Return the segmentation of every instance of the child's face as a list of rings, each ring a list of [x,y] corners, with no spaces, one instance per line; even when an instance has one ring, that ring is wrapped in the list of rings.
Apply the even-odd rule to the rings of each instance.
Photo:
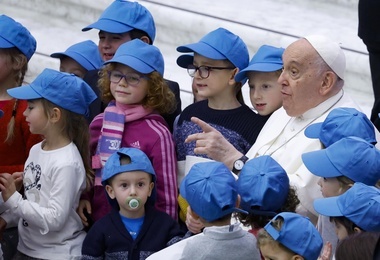
[[[13,73],[11,60],[8,54],[7,54],[0,47],[0,83],[5,82],[11,75]],[[2,83],[1,85],[3,85]]]
[[[208,99],[204,97],[199,94],[195,84],[193,79],[192,82],[192,91],[194,98],[194,102],[202,101],[203,100]]]
[[[339,241],[343,240],[344,239],[349,235],[347,230],[345,226],[340,223],[336,221],[334,221],[335,229],[335,231],[338,237]]]
[[[333,177],[332,178],[328,178],[320,177],[318,181],[318,185],[321,187],[321,192],[324,197],[331,197],[340,195],[344,192],[342,188],[340,183],[337,178]]]
[[[196,90],[198,94],[206,99],[212,100],[216,99],[221,100],[230,100],[233,96],[235,99],[235,91],[234,87],[235,83],[234,76],[236,72],[236,69],[210,69],[208,78],[202,78],[198,69],[196,72],[193,79],[193,85]],[[232,66],[227,64],[225,60],[216,60],[210,59],[195,53],[194,56],[194,60],[193,64],[197,67],[203,66],[214,67],[219,67],[224,68]],[[202,76],[205,77],[205,75]]]
[[[26,122],[28,123],[30,132],[34,134],[46,135],[48,126],[49,125],[49,121],[45,114],[43,106],[41,100],[28,100],[28,105],[26,109],[23,113],[23,114],[26,118]]]
[[[103,61],[107,61],[113,58],[114,55],[116,51],[119,47],[120,45],[131,40],[130,34],[128,32],[119,34],[111,33],[103,31],[100,31],[98,35],[99,37],[99,41],[98,46],[99,52]]]
[[[260,249],[261,253],[265,260],[289,260],[294,259],[294,254],[287,250],[285,250],[278,245],[277,243],[273,242],[268,242],[260,246]]]
[[[148,198],[151,194],[154,186],[154,184],[151,180],[151,175],[145,172],[141,171],[133,171],[129,172],[124,172],[116,175],[111,181],[110,185],[106,185],[106,190],[111,199],[115,199],[115,198],[120,207],[120,213],[124,216],[130,218],[139,218],[145,215],[145,210],[144,206]],[[131,208],[128,203],[132,197],[139,201],[139,206],[136,208]]]
[[[113,96],[117,102],[128,105],[135,104],[141,104],[148,92],[148,88],[149,86],[147,78],[140,78],[143,74],[141,74],[129,67],[121,64],[116,64],[115,70],[122,74],[132,76],[140,79],[138,85],[131,85],[127,83],[125,78],[122,78],[119,83],[110,82],[110,90]]]
[[[87,71],[84,67],[83,67],[77,62],[73,59],[67,56],[60,59],[60,66],[59,70],[62,72],[72,73],[78,77],[83,79]]]
[[[260,72],[252,71],[247,73],[249,81],[248,82],[250,90],[250,98],[252,105],[259,114],[264,116],[272,113],[278,109],[282,106],[282,100],[281,85],[277,81],[279,75],[275,72]]]

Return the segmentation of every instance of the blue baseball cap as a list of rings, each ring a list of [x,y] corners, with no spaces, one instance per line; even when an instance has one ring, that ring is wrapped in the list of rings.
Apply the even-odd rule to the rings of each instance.
[[[320,234],[315,227],[308,218],[295,213],[288,212],[284,212],[275,216],[272,221],[278,218],[283,218],[283,222],[282,226],[280,230],[277,230],[270,221],[264,228],[269,234],[272,238],[280,243],[292,251],[308,260],[316,260],[320,254],[323,245],[323,241]]]
[[[97,97],[89,85],[81,79],[73,74],[70,74],[50,69],[44,69],[41,74],[38,75],[35,80],[28,85],[18,87],[6,90],[9,95],[15,98],[23,100],[30,100],[43,98],[63,108],[78,114],[86,115],[88,112],[88,107]]]
[[[289,190],[289,179],[286,172],[271,156],[263,155],[250,160],[246,162],[239,175],[239,179],[237,181],[237,186],[238,192],[241,198],[240,207],[244,210],[258,215],[275,216],[284,204],[287,198]]]
[[[88,71],[93,70],[99,69],[103,64],[102,60],[99,53],[98,46],[91,40],[81,42],[77,43],[71,46],[64,52],[60,52],[52,53],[50,56],[54,58],[58,58],[69,57],[74,60],[84,68]]]
[[[82,31],[87,31],[92,29],[96,29],[107,32],[112,33],[125,33],[130,31],[136,29],[146,32],[150,38],[153,43],[156,34],[156,30],[155,23],[153,17],[149,11],[143,6],[137,2],[132,2],[124,0],[116,0],[104,10],[99,19],[95,22],[83,28]]]
[[[177,51],[183,53],[194,52],[205,57],[216,60],[222,60],[227,59],[235,66],[241,70],[247,67],[249,60],[249,56],[248,49],[246,45],[240,37],[227,30],[223,28],[219,28],[202,37],[199,42],[185,45],[177,47]]]
[[[375,185],[380,178],[380,151],[373,145],[362,139],[357,137],[346,137],[336,142],[325,149],[309,152],[302,154],[302,159],[304,164],[310,172],[317,176],[330,178],[333,177],[345,176],[356,182],[361,182],[370,185]]]
[[[331,111],[323,122],[313,124],[307,127],[304,132],[306,137],[311,138],[319,138],[325,147],[329,146],[333,143],[345,137],[352,136],[356,136],[361,138],[372,144],[376,144],[378,142],[376,140],[374,126],[365,114],[361,112],[354,108],[340,107],[342,108],[336,108]]]
[[[8,16],[4,15],[0,15],[0,48],[9,48],[16,47],[25,55],[28,61],[32,57],[36,49],[37,44],[35,38],[31,34],[25,27]]]
[[[235,77],[235,81],[241,81],[245,78],[247,78],[247,72],[253,71],[266,72],[273,72],[279,70],[283,67],[282,56],[285,49],[283,48],[279,48],[267,45],[262,45],[258,50],[249,63],[248,67],[245,68],[238,73]]]
[[[102,178],[102,183],[104,187],[108,180],[114,176],[121,173],[125,172],[138,171],[142,171],[152,175],[153,182],[155,181],[156,175],[151,162],[148,157],[144,152],[139,149],[135,148],[127,148],[123,147],[125,148],[120,148],[117,152],[113,153],[107,160],[103,169]],[[120,159],[122,156],[126,156],[130,158],[130,163],[128,164],[121,165]]]
[[[194,212],[207,221],[211,222],[233,212],[238,212],[247,213],[246,211],[236,208],[237,194],[236,182],[235,178],[227,167],[222,163],[212,161],[214,162],[203,162],[194,164],[191,168],[189,172],[182,181],[180,188],[180,193],[187,201]]]
[[[188,68],[188,65],[193,64],[194,55],[192,54],[184,54],[180,56],[179,56],[176,61],[179,66],[186,69]]]
[[[317,199],[314,202],[314,209],[320,214],[332,217],[339,217],[344,216],[354,223],[363,230],[378,232],[380,231],[380,190],[373,186],[368,186],[360,182],[356,183],[342,195],[333,197]]]
[[[114,56],[111,60],[105,62],[104,64],[115,62],[123,64],[132,68],[137,71],[141,73],[146,74],[156,71],[163,76],[164,72],[164,60],[162,55],[160,51],[157,47],[148,44],[144,42],[139,39],[135,39],[121,45],[117,50]]]

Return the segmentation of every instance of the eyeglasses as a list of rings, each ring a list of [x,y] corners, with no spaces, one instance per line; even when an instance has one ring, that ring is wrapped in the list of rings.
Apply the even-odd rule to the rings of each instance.
[[[126,82],[130,85],[134,86],[139,84],[140,80],[143,78],[148,79],[148,77],[143,75],[140,75],[136,73],[131,73],[123,74],[120,72],[116,70],[111,70],[113,71],[108,71],[109,78],[112,83],[118,83],[120,82],[122,78],[124,78]]]
[[[194,77],[196,72],[199,71],[199,76],[203,79],[205,79],[209,77],[210,73],[210,71],[215,70],[228,70],[235,69],[235,67],[218,67],[204,66],[200,66],[198,67],[192,64],[189,64],[187,70],[188,74],[192,77]]]

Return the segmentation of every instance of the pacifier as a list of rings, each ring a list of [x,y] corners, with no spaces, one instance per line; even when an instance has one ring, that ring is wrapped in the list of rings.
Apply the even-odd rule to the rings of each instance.
[[[127,201],[127,203],[131,209],[135,209],[139,207],[140,203],[140,201],[138,199],[134,198],[129,198]]]

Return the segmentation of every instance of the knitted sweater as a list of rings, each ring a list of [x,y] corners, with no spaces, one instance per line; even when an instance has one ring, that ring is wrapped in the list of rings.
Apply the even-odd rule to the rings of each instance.
[[[42,140],[41,135],[35,135],[30,133],[28,124],[25,120],[23,113],[27,107],[27,100],[18,100],[15,118],[14,137],[12,143],[6,143],[5,140],[7,136],[7,126],[10,120],[11,120],[13,108],[15,103],[15,99],[12,99],[8,101],[0,101],[5,103],[3,107],[0,107],[4,113],[0,120],[0,173],[10,173],[19,172],[24,170],[24,164],[29,154],[31,147]]]
[[[213,109],[208,106],[208,100],[198,102],[194,103],[184,109],[179,118],[174,135],[177,148],[177,157],[179,161],[185,160],[186,155],[190,155],[199,156],[207,158],[207,155],[194,154],[195,142],[185,143],[185,139],[191,134],[202,132],[201,128],[197,125],[191,122],[191,117],[195,116],[208,123],[215,128],[237,149],[242,153],[245,154],[255,142],[258,135],[268,118],[258,115],[247,106],[243,105],[235,109],[227,110],[217,110]]]
[[[146,212],[143,224],[136,240],[133,240],[127,229],[125,228],[118,211],[113,209],[110,213],[98,221],[94,225],[89,231],[83,243],[82,250],[82,259],[87,260],[103,259],[126,260],[144,260],[150,255],[180,240],[184,234],[180,229],[178,223],[171,218],[166,213],[158,211],[153,207],[146,207]]]

